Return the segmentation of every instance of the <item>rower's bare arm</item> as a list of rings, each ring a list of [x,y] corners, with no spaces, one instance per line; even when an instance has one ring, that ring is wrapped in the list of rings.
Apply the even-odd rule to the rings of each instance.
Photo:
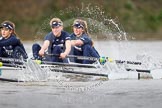
[[[66,40],[65,45],[66,49],[65,49],[64,53],[62,53],[60,54],[60,58],[65,59],[63,58],[67,58],[65,57],[70,53],[71,49],[71,41],[70,40]]]
[[[45,40],[39,52],[40,57],[41,56],[44,56],[45,50],[47,50],[49,45],[50,45],[50,41],[46,40]]]
[[[71,41],[71,46],[75,46],[75,40],[71,40],[70,43]]]
[[[74,46],[80,46],[84,44],[82,40],[71,40],[71,45]]]

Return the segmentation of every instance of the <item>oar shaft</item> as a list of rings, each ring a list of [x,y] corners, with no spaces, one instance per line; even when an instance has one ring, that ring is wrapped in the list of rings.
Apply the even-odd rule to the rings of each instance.
[[[6,58],[0,57],[0,62],[7,63],[22,64],[23,64],[22,60],[13,58]]]
[[[51,69],[52,71],[66,73],[70,73],[77,74],[86,75],[99,76],[108,77],[108,74],[92,73],[85,72],[73,71],[65,70],[55,69]]]
[[[17,79],[12,79],[4,78],[0,78],[0,81],[4,81],[13,82],[23,82],[25,81],[20,81]]]
[[[104,62],[108,61],[111,62],[115,61],[117,63],[123,64],[124,63],[129,64],[139,65],[143,64],[140,62],[132,61],[118,60],[111,60],[111,59],[107,57],[103,57],[99,58],[93,57],[79,56],[75,55],[68,55],[67,58],[75,58],[80,60],[84,60],[97,61],[98,60]],[[59,57],[59,55],[57,54],[45,54],[49,56],[54,56]]]
[[[95,61],[99,60],[99,58],[93,57],[82,56],[72,55],[68,55],[65,57],[70,58],[75,58],[81,60],[88,60]],[[46,54],[47,56],[51,56],[58,57],[61,55],[57,54]]]
[[[46,64],[43,66],[48,65],[46,66],[51,65],[65,66],[79,67],[92,68],[97,68],[95,65],[91,64],[76,64],[78,63],[74,64],[76,63],[72,64],[65,63],[55,62],[41,61],[42,62],[37,64]]]
[[[150,73],[151,71],[151,70],[139,69],[134,69],[126,68],[127,71],[134,71],[141,72]]]
[[[22,70],[22,68],[14,67],[2,66],[4,67],[0,67],[0,70]]]
[[[130,64],[141,65],[142,63],[141,62],[129,61],[116,60],[114,61],[117,63],[124,64],[122,63]]]
[[[5,66],[10,67],[21,68],[25,68],[25,66],[23,65],[13,64],[5,63],[1,63],[1,66],[0,67]]]

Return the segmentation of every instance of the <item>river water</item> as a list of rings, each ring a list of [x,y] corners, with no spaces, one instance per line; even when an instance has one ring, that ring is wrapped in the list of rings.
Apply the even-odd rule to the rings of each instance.
[[[120,108],[161,108],[162,104],[162,80],[146,79],[139,80],[110,80],[102,81],[104,80],[81,81],[68,81],[68,82],[60,80],[45,82],[0,82],[0,108]],[[161,63],[162,57],[162,48],[161,50],[162,42],[160,41],[135,42],[137,41],[128,42],[100,41],[95,43],[96,49],[100,52],[101,56],[108,56],[114,59],[133,60],[144,58],[145,61],[153,63]],[[29,54],[31,54],[31,42],[25,42],[25,46]]]

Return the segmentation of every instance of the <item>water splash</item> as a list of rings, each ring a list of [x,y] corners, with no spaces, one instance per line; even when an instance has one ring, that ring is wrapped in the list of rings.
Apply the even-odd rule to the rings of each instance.
[[[120,42],[121,41],[127,41],[132,38],[128,36],[121,24],[119,22],[118,18],[112,18],[106,13],[104,11],[101,7],[88,4],[89,5],[82,4],[81,8],[77,7],[70,7],[63,10],[60,10],[58,14],[55,13],[47,17],[42,24],[39,29],[35,37],[35,39],[40,39],[41,36],[43,38],[46,34],[46,32],[48,28],[50,29],[49,25],[49,21],[54,17],[57,17],[62,19],[64,23],[64,29],[71,33],[72,32],[71,27],[73,23],[73,21],[77,18],[81,18],[87,21],[88,25],[88,29],[91,37],[93,40],[99,40],[101,39],[107,41],[111,40]],[[115,50],[120,51],[123,49],[123,52],[118,52],[118,55],[121,56],[120,54],[123,53],[126,55],[127,54],[126,50],[129,45],[121,44],[118,44],[119,48]],[[68,19],[63,19],[66,17]],[[105,50],[107,49],[102,49]],[[116,68],[117,70],[117,67]]]
[[[66,29],[70,32],[73,32],[68,28],[71,28],[73,21],[77,18],[81,18],[87,21],[90,35],[91,35],[92,39],[98,39],[111,40],[115,40],[119,41],[128,40],[128,38],[127,34],[122,27],[117,19],[118,18],[113,18],[104,12],[104,10],[100,8],[102,7],[96,6],[89,4],[88,5],[82,4],[82,6],[81,8],[77,7],[70,7],[63,10],[60,10],[57,14],[55,13],[47,17],[42,24],[39,29],[35,37],[35,39],[40,39],[40,37],[44,37],[48,28],[50,28],[49,26],[49,22],[53,17],[64,18],[68,18],[63,20],[64,24],[65,31]]]
[[[37,63],[32,60],[29,59],[26,63],[25,61],[24,64],[26,68],[25,68],[22,70],[21,71],[22,74],[21,75],[20,80],[25,81],[47,81],[50,74],[50,71],[48,69],[44,69],[40,67]]]
[[[142,65],[142,68],[151,69],[157,69],[162,68],[162,61],[161,61],[158,59],[157,59],[154,57],[146,53],[142,53],[144,54],[138,54],[136,57],[137,60],[141,61]]]

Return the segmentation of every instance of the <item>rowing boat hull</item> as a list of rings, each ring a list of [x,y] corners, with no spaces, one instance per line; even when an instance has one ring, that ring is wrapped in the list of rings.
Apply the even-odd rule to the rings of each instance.
[[[46,77],[50,77],[56,76],[57,73],[65,73],[65,75],[69,74],[78,75],[84,75],[95,76],[99,76],[108,77],[108,75],[107,73],[103,73],[100,69],[101,68],[98,68],[93,65],[88,65],[84,67],[84,65],[75,64],[74,66],[70,65],[61,65],[61,66],[57,64],[58,65],[48,65],[42,64],[44,65],[40,65],[35,68],[32,69],[28,67],[29,68],[24,69],[20,68],[8,67],[0,67],[1,72],[0,73],[0,80],[5,81],[14,81],[12,82],[19,81],[42,81],[42,79],[49,79]],[[37,77],[35,80],[34,77]],[[32,79],[30,78],[28,77],[32,77]],[[36,66],[31,66],[34,67]],[[29,72],[32,71],[31,73]],[[29,78],[26,78],[27,77]]]
[[[150,74],[149,73],[145,73],[131,72],[126,71],[124,72],[113,72],[108,75],[107,74],[96,73],[88,72],[90,73],[86,72],[82,72],[82,73],[78,71],[74,71],[76,72],[74,74],[72,70],[71,72],[70,70],[68,71],[58,70],[49,74],[52,76],[52,74],[55,75],[58,73],[56,72],[66,73],[67,75],[72,74],[73,76],[76,75],[80,74],[82,75],[86,75],[97,76],[106,77],[106,74],[108,78],[108,79],[113,80],[120,79],[124,80],[123,79],[125,80],[126,79],[148,79],[152,78]],[[24,79],[22,70],[1,70],[0,80],[3,81],[17,82],[21,82],[28,81],[27,79]]]
[[[0,69],[0,80],[3,81],[17,82],[21,81],[20,82],[22,81],[20,79],[21,75],[21,71],[17,70],[10,70],[12,69],[8,70],[6,70],[2,69],[4,70]]]
[[[106,77],[109,79],[134,79],[147,78],[151,78],[150,74],[148,73],[141,73],[134,71],[128,70],[130,71],[124,70],[126,71],[116,72],[110,72],[111,70],[107,68],[107,69],[102,66],[102,67],[98,65],[99,66],[92,65],[74,64],[43,64],[39,65],[34,63],[35,64],[31,64],[35,69],[26,68],[26,69],[10,67],[0,67],[0,80],[7,81],[11,81],[15,82],[20,81],[35,81],[32,79],[26,79],[25,72],[29,73],[28,75],[31,74],[27,71],[32,70],[32,75],[33,74],[38,74],[35,76],[31,76],[34,78],[40,76],[41,76],[41,79],[49,79],[46,77],[51,77],[52,75],[56,75],[57,73],[58,72],[72,74],[79,74],[84,75],[99,76]],[[48,72],[46,71],[50,71],[50,75],[51,76],[47,75]],[[36,81],[40,81],[40,79],[38,77]],[[26,76],[28,77],[30,76]],[[29,66],[30,68],[30,65]]]

